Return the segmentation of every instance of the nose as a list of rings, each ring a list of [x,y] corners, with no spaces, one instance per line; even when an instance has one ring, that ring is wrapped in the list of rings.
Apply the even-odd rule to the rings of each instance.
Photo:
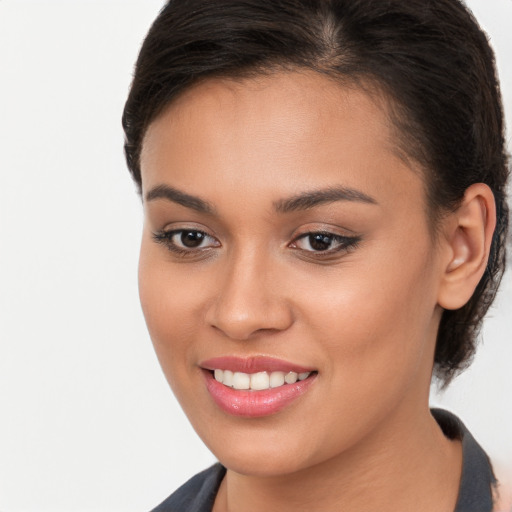
[[[222,332],[226,336],[234,340],[247,340],[258,334],[284,331],[293,324],[293,314],[291,305],[284,295],[276,274],[276,270],[272,270],[271,264],[254,253],[233,262],[225,262],[223,271],[219,273],[219,279],[217,292],[207,311],[206,318],[207,323]]]

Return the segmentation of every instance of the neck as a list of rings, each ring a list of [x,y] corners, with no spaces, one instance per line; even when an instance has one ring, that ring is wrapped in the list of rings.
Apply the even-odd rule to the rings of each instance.
[[[319,510],[327,512],[343,510],[354,512],[373,510],[384,512],[400,510],[414,510],[418,512],[452,512],[455,508],[461,475],[462,455],[460,442],[447,440],[426,405],[420,408],[403,407],[394,414],[390,415],[391,419],[376,432],[370,434],[349,450],[317,465],[286,475],[267,477],[243,475],[228,470],[220,489],[215,506],[214,512],[258,512],[265,509],[283,512],[302,510]]]

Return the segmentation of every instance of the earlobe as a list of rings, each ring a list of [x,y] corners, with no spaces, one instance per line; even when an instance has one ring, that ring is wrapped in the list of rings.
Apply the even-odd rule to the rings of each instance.
[[[469,301],[485,270],[487,263],[493,234],[496,222],[496,207],[493,193],[487,185],[478,182],[467,189],[462,202],[446,224],[445,238],[447,245],[446,258],[438,298],[438,304],[445,309],[459,309]]]

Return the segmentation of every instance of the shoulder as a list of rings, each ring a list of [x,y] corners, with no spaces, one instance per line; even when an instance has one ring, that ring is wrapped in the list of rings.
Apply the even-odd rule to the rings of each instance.
[[[218,463],[197,474],[180,487],[163,502],[151,511],[154,512],[183,512],[185,509],[188,512],[210,512],[214,502],[220,484],[225,474],[225,468]]]

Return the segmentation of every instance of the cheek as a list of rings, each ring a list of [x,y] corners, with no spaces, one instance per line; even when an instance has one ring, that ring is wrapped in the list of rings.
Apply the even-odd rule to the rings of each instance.
[[[139,263],[139,293],[142,308],[150,336],[162,368],[171,387],[175,390],[175,381],[181,377],[193,367],[194,355],[197,348],[197,337],[198,321],[202,316],[202,297],[205,288],[193,273],[173,271],[173,266],[162,254],[162,247],[153,248],[150,241],[143,241]]]
[[[319,333],[317,337],[329,356],[330,374],[335,375],[340,387],[346,389],[357,387],[356,393],[397,386],[400,381],[404,385],[408,379],[413,379],[431,346],[434,326],[435,288],[431,267],[424,257],[406,261],[401,258],[380,258],[379,264],[369,264],[351,273],[350,268],[341,269],[328,280],[328,285],[315,292],[315,301],[304,302],[303,308],[308,308],[310,328]]]

